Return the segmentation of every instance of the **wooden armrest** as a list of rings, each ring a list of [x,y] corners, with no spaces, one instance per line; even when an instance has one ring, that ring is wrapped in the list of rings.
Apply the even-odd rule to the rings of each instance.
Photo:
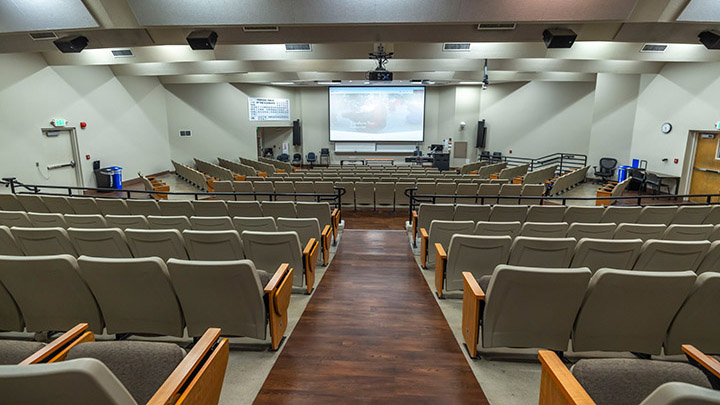
[[[437,294],[439,298],[442,298],[442,293],[445,276],[445,269],[447,261],[447,255],[441,243],[435,243],[434,246],[436,251],[435,268],[435,285]]]
[[[221,331],[219,328],[209,328],[147,403],[149,405],[158,405],[182,403],[187,404],[218,403],[229,356],[229,343],[227,339],[219,339]]]
[[[323,257],[323,266],[327,266],[329,259],[329,252],[330,236],[332,232],[330,225],[326,225],[323,230],[321,234]]]
[[[170,186],[166,185],[164,186],[157,186],[152,189],[155,191],[170,191]]]
[[[335,208],[332,212],[331,215],[333,226],[333,240],[336,241],[337,239],[338,230],[340,219],[340,213],[339,209]]]
[[[80,323],[51,342],[47,345],[19,363],[19,365],[26,365],[44,363],[52,363],[64,360],[69,350],[81,343],[90,341],[94,341],[94,336],[93,332],[87,331],[88,323]]]
[[[427,260],[428,250],[427,252],[428,247],[427,244],[429,240],[429,236],[427,232],[424,228],[420,228],[421,242],[421,264],[423,268],[427,268]]]
[[[694,345],[682,345],[681,347],[683,351],[689,359],[696,362],[716,377],[720,379],[720,361],[719,361],[713,357],[707,355],[693,346]]]
[[[416,236],[417,234],[417,230],[418,214],[416,210],[413,210],[412,213],[412,225],[413,239],[413,243],[415,243]]]
[[[589,405],[595,403],[561,360],[554,352],[546,350],[539,350],[538,357],[542,366],[539,404],[543,405],[548,404],[578,404]]]
[[[288,322],[288,316],[287,309],[289,305],[292,288],[292,284],[294,269],[290,268],[289,264],[285,263],[280,265],[278,269],[265,287],[264,291],[268,298],[268,305],[271,345],[271,350],[277,350],[282,342],[284,332],[286,331]]]
[[[303,251],[303,261],[305,268],[305,272],[307,292],[309,294],[311,293],[314,285],[315,275],[315,267],[317,262],[318,248],[319,243],[314,239],[316,238],[311,238]]]
[[[481,311],[481,301],[485,301],[485,294],[473,276],[471,272],[463,272],[462,275],[464,280],[463,295],[463,304],[462,327],[463,336],[469,353],[471,358],[477,358],[477,349],[479,338],[479,330]]]

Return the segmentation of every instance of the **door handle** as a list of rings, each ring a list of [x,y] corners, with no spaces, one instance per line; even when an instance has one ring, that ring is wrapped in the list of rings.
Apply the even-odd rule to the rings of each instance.
[[[58,169],[66,167],[73,167],[73,169],[76,165],[76,163],[75,161],[71,161],[68,163],[59,164],[47,166],[47,170],[51,170]]]

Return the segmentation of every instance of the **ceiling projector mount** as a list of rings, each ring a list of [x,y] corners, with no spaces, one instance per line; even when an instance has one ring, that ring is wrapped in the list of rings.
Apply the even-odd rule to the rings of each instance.
[[[388,62],[388,60],[392,58],[394,54],[393,52],[386,53],[383,45],[378,43],[376,50],[369,54],[369,58],[373,59],[377,62],[377,66],[375,70],[367,72],[366,78],[371,81],[393,81],[393,73],[386,70],[385,66]]]

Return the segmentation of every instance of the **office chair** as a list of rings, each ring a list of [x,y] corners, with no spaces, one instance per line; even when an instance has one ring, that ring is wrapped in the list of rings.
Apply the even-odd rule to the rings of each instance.
[[[293,155],[293,159],[292,164],[295,166],[302,166],[302,155],[298,153],[296,153]]]
[[[272,158],[274,153],[273,148],[265,148],[263,153],[263,157],[266,158]]]
[[[289,162],[289,155],[285,153],[281,153],[283,154],[278,155],[277,160],[283,162]]]
[[[320,157],[320,161],[321,165],[324,157],[325,160],[325,164],[329,166],[330,160],[330,152],[328,148],[321,148]]]
[[[604,157],[599,160],[599,171],[597,166],[593,166],[594,170],[594,175],[603,179],[603,181],[608,181],[608,178],[613,178],[617,164],[617,159]]]
[[[500,152],[493,152],[492,157],[492,162],[494,163],[498,163],[502,161],[502,153]]]
[[[667,189],[667,194],[670,194],[670,189],[669,185],[662,183],[662,180],[656,175],[652,173],[646,173],[645,186],[649,186],[654,194],[661,193],[663,187]]]
[[[628,168],[627,171],[631,179],[630,183],[628,185],[627,190],[644,192],[646,189],[646,175],[645,171],[638,168]]]
[[[317,159],[316,156],[317,155],[313,152],[309,152],[306,157],[307,162],[310,163],[310,164],[312,168]]]
[[[489,161],[491,160],[490,152],[488,151],[481,151],[480,157],[479,160],[480,161],[486,160]]]

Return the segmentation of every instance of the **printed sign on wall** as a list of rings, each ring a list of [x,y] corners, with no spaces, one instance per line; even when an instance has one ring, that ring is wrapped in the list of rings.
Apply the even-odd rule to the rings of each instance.
[[[259,98],[249,98],[249,121],[290,121],[290,99]]]

